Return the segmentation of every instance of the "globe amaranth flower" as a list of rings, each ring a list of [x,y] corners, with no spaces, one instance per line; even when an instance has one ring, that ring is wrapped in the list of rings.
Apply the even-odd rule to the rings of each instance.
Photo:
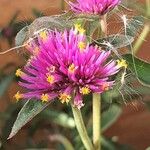
[[[79,26],[81,25],[75,25],[75,29],[73,28],[68,31],[60,32],[56,31],[43,31],[38,35],[37,39],[28,42],[27,48],[31,54],[31,56],[26,65],[24,67],[22,72],[20,68],[16,71],[16,75],[21,78],[19,84],[27,89],[27,93],[21,93],[17,92],[15,96],[17,100],[22,99],[31,99],[33,98],[41,100],[44,102],[50,101],[58,97],[61,102],[66,103],[70,102],[72,95],[74,95],[74,99],[73,101],[74,105],[80,108],[84,105],[83,102],[83,96],[92,93],[101,93],[113,87],[114,81],[110,80],[110,77],[118,72],[119,68],[115,60],[110,60],[109,57],[111,53],[110,51],[105,51],[101,50],[98,46],[93,46],[89,45],[84,34],[84,29]]]
[[[120,3],[120,0],[77,0],[77,2],[73,2],[75,3],[69,1],[69,5],[70,5],[72,10],[77,13],[85,13],[90,14],[103,15],[107,13],[107,12],[111,10]]]

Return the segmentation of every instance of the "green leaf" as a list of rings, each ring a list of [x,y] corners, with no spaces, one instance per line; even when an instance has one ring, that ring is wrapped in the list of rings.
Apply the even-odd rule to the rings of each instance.
[[[60,15],[49,16],[41,17],[34,20],[36,21],[33,21],[30,25],[25,27],[19,32],[18,33],[16,37],[16,46],[18,46],[22,45],[25,41],[26,40],[32,37],[38,36],[37,35],[37,33],[43,30],[49,29],[53,30],[58,29],[56,30],[62,31],[68,28],[71,28],[73,25],[75,20],[69,19],[68,19],[70,14],[69,13],[65,13]]]
[[[133,71],[139,80],[141,84],[142,83],[145,87],[146,86],[150,87],[150,64],[147,62],[131,55],[132,54],[127,54],[123,56],[126,61],[128,62],[128,67],[131,68],[129,69]]]
[[[103,149],[106,150],[116,150],[116,148],[110,141],[103,137],[101,139]]]
[[[40,11],[35,8],[34,9],[33,7],[32,12],[35,17],[40,17],[44,16],[43,12]]]
[[[15,13],[8,24],[8,26],[12,26],[12,24],[14,24],[18,16],[20,11],[16,11]]]
[[[13,126],[10,134],[8,138],[9,139],[13,137],[21,128],[31,120],[45,108],[50,104],[50,102],[46,103],[44,103],[40,101],[31,99],[32,100],[28,100],[20,111],[15,122]]]
[[[111,49],[116,49],[128,46],[128,45],[132,45],[131,44],[134,40],[135,39],[131,36],[126,36],[122,34],[117,34],[115,35],[111,35],[105,38],[98,39],[91,43],[92,45],[96,45],[94,44],[101,46],[102,48]]]
[[[18,32],[16,36],[15,41],[16,46],[19,46],[23,45],[23,44],[25,41],[27,37],[28,27],[27,25],[26,27],[25,27]]]
[[[13,80],[15,76],[14,77],[14,73],[9,75],[8,75],[1,80],[0,83],[0,97],[3,95],[9,86],[10,84]]]
[[[29,30],[30,32],[28,33],[29,37],[35,36],[35,33],[39,33],[37,32],[45,29],[49,29],[54,30],[56,29],[60,31],[64,31],[65,29],[70,28],[74,25],[74,21],[72,19],[68,19],[68,17],[67,12],[66,14],[58,15],[42,17],[35,19],[35,21],[33,21],[33,24],[32,22],[30,26],[29,24]]]
[[[99,19],[97,20],[91,21],[87,21],[86,26],[86,32],[87,36],[89,36],[91,42],[92,37],[91,37],[96,29],[98,29],[98,26],[100,29],[100,24]]]
[[[142,16],[136,16],[132,18],[128,23],[126,29],[127,27],[126,32],[127,30],[127,35],[130,36],[135,37],[136,35],[140,30],[140,28],[141,30],[144,24],[144,17]]]
[[[65,113],[59,112],[55,110],[53,110],[47,109],[43,111],[40,115],[41,119],[45,118],[46,120],[50,120],[50,121],[62,126],[68,128],[74,128],[75,126],[75,124],[74,119],[67,114]]]
[[[118,119],[122,112],[122,110],[119,106],[115,105],[112,105],[108,110],[102,113],[102,125],[101,123],[102,132],[103,132],[107,129]]]

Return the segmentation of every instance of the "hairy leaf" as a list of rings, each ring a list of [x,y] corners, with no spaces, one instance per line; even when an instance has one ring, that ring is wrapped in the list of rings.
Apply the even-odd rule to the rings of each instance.
[[[42,17],[35,19],[35,21],[33,21],[30,25],[25,27],[19,32],[18,33],[16,37],[16,46],[18,46],[22,45],[25,41],[26,40],[33,37],[37,35],[37,33],[41,31],[42,30],[49,29],[54,30],[56,29],[61,31],[72,27],[74,23],[73,20],[71,20],[67,18],[69,13],[64,13],[66,14],[56,15],[52,16]]]
[[[10,134],[8,138],[9,139],[13,137],[21,128],[31,120],[45,108],[50,104],[50,102],[46,103],[40,102],[42,101],[35,100],[31,99],[33,100],[28,100],[20,111],[15,122],[13,126]]]
[[[75,123],[73,118],[69,116],[68,115],[68,114],[61,112],[59,112],[55,110],[53,110],[47,109],[43,111],[40,115],[41,119],[44,118],[46,118],[46,120],[50,120],[50,121],[55,123],[64,127],[70,128],[74,128],[75,127]]]
[[[136,35],[140,30],[140,28],[141,30],[144,24],[144,17],[140,16],[136,16],[134,17],[128,22],[127,23],[125,29],[126,27],[127,35],[130,36],[135,37]],[[127,19],[128,21],[128,18]]]
[[[95,45],[96,44],[104,48],[109,49],[116,49],[128,46],[128,45],[132,45],[131,44],[134,40],[135,39],[131,36],[126,36],[122,34],[118,34],[114,35],[111,35],[105,38],[98,39],[93,42],[92,45]]]
[[[16,36],[15,41],[16,46],[20,46],[23,45],[23,44],[27,38],[28,26],[25,27],[18,32]]]
[[[14,77],[14,74],[11,74],[3,78],[0,82],[0,97],[3,95],[9,86],[9,84],[13,81]]]
[[[150,64],[147,62],[131,55],[132,54],[127,54],[123,56],[126,60],[128,63],[129,68],[133,71],[139,80],[143,85],[148,86],[150,87]]]
[[[122,109],[118,106],[116,105],[112,105],[108,110],[102,113],[102,125],[101,123],[102,132],[103,132],[111,126],[118,118],[121,114],[122,113]]]

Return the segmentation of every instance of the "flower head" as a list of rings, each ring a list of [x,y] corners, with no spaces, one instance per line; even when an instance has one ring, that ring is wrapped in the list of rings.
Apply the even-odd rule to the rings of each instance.
[[[95,92],[97,93],[101,93],[109,89],[113,86],[114,82],[109,77],[117,73],[119,69],[117,66],[117,62],[113,60],[108,60],[110,55],[110,51],[105,51],[101,50],[98,46],[91,46],[87,43],[85,35],[80,33],[81,27],[78,26],[78,30],[73,28],[69,31],[59,32],[57,30],[53,31],[46,31],[38,36],[35,40],[31,41],[27,47],[31,54],[29,61],[24,67],[23,72],[20,69],[16,75],[20,76],[21,80],[19,84],[27,89],[27,92],[20,95],[16,95],[16,99],[25,98],[34,98],[39,99],[44,102],[46,102],[58,97],[62,103],[67,103],[71,101],[71,96],[74,95],[74,105],[80,108],[84,105],[82,97],[87,94]],[[39,51],[38,54],[35,54],[34,50],[38,47]]]
[[[71,9],[77,13],[86,13],[90,14],[103,15],[107,13],[107,12],[111,10],[120,3],[120,0],[77,0],[77,2],[76,3],[70,2],[69,3],[71,7]]]

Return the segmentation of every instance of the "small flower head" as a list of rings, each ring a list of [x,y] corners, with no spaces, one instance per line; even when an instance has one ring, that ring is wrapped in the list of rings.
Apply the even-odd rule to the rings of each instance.
[[[85,49],[86,47],[86,46],[85,42],[80,41],[78,44],[78,47],[81,51]]]
[[[52,75],[48,75],[47,78],[47,82],[51,84],[53,84],[55,80],[54,76]]]
[[[17,69],[15,74],[17,77],[21,77],[24,73],[20,70],[22,69]]]
[[[127,60],[122,59],[121,60],[117,60],[117,64],[118,68],[122,68],[122,67],[126,69],[128,65],[126,61]]]
[[[80,25],[76,25],[75,30],[73,27],[70,31],[58,32],[57,30],[53,31],[48,31],[38,36],[36,40],[31,41],[30,45],[28,48],[31,54],[31,59],[29,59],[30,63],[27,63],[24,68],[25,74],[22,76],[21,74],[21,80],[19,84],[27,89],[27,92],[20,96],[16,96],[17,99],[24,98],[28,98],[30,99],[35,98],[41,100],[45,102],[49,101],[55,98],[59,98],[62,103],[69,103],[71,100],[71,95],[75,95],[74,96],[73,102],[76,107],[80,108],[84,105],[83,100],[83,96],[92,93],[101,93],[107,90],[113,86],[114,82],[109,77],[117,73],[119,69],[116,63],[116,61],[108,59],[111,53],[110,51],[103,51],[100,47],[96,46],[92,46],[88,44],[86,38],[85,34],[81,34],[81,30],[82,30]],[[34,52],[36,46],[40,49],[40,50],[37,56]]]
[[[89,88],[87,87],[83,87],[80,89],[80,93],[84,95],[86,95],[90,93],[91,92]]]
[[[61,93],[59,97],[59,98],[62,104],[63,103],[69,103],[70,99],[71,101],[71,96],[66,93]]]
[[[71,7],[72,10],[77,13],[85,13],[90,14],[103,15],[107,13],[107,12],[111,10],[120,3],[121,0],[77,0],[77,2],[76,3],[70,2],[69,3]]]
[[[14,97],[17,101],[17,102],[21,99],[23,98],[23,94],[20,94],[19,90],[14,96]]]
[[[49,98],[49,95],[47,94],[42,94],[41,97],[41,101],[44,102],[48,102]]]

